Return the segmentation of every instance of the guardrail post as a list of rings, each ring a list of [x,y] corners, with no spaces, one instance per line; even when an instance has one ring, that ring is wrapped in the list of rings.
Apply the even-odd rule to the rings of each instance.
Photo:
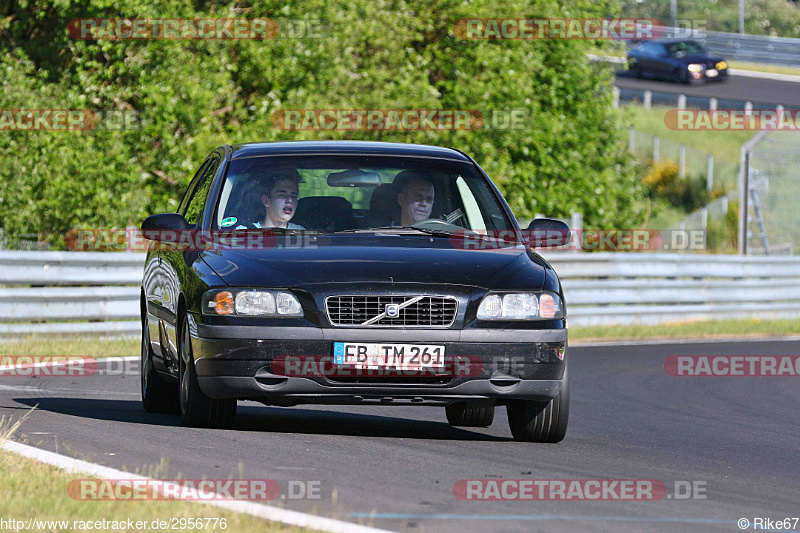
[[[739,214],[738,249],[739,255],[747,255],[747,239],[748,201],[749,169],[750,155],[746,146],[743,146],[741,150],[740,162],[739,205]]]
[[[572,226],[570,229],[574,230],[581,231],[583,226],[583,214],[578,212],[572,212],[571,215],[571,222]]]
[[[744,0],[739,0],[738,3],[739,34],[745,34],[744,23],[744,17],[745,17],[744,13],[745,9],[744,4]]]
[[[707,174],[706,187],[709,194],[713,189],[713,183],[714,161],[714,156],[711,154],[707,154]]]
[[[614,109],[619,107],[620,99],[620,90],[618,87],[614,86],[612,90],[613,98],[613,105]]]
[[[686,164],[686,147],[682,143],[679,147],[679,178],[684,179],[686,174],[685,170]]]
[[[632,125],[629,129],[628,148],[629,152],[634,152],[635,148],[635,129]]]
[[[714,111],[716,111],[718,107],[718,102],[717,98],[710,98],[709,103],[709,110]]]
[[[745,104],[745,116],[749,117],[752,113],[753,105],[751,101],[746,101]]]
[[[679,96],[678,94],[678,101],[677,105],[678,109],[685,109],[686,107],[686,97],[684,94],[680,94]]]
[[[649,109],[651,108],[652,98],[652,92],[648,90],[644,91],[644,96],[643,105],[645,109]]]
[[[660,140],[658,136],[655,136],[653,142],[654,140],[653,156],[653,160],[656,164],[657,163],[659,162],[660,150],[659,151]]]

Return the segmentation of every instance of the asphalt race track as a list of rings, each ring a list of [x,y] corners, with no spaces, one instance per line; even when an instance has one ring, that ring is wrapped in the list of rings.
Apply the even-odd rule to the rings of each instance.
[[[711,97],[719,99],[749,101],[765,104],[782,105],[788,109],[800,109],[800,84],[794,82],[737,76],[733,75],[727,80],[720,82],[711,82],[696,85],[678,84],[673,82],[650,79],[637,79],[627,72],[618,70],[615,85],[622,89],[650,90],[656,92],[679,94],[684,94],[688,96]]]
[[[775,519],[800,516],[800,400],[797,377],[670,377],[663,368],[669,355],[800,355],[800,340],[570,347],[572,390],[570,426],[566,439],[556,446],[513,442],[503,408],[498,410],[494,424],[488,429],[460,429],[448,427],[442,407],[314,407],[272,408],[241,402],[234,430],[202,430],[181,427],[177,415],[150,415],[141,410],[137,361],[128,375],[106,370],[90,377],[0,377],[0,415],[17,419],[38,404],[37,408],[24,422],[15,440],[119,469],[145,472],[166,457],[170,465],[163,478],[322,480],[325,494],[323,500],[286,502],[286,507],[357,522],[374,513],[370,525],[398,531],[709,531],[738,531],[737,519],[760,517]],[[698,482],[705,487],[705,499],[666,498],[655,501],[461,501],[454,496],[453,485],[460,479],[654,479],[664,481],[669,495],[676,481]]]

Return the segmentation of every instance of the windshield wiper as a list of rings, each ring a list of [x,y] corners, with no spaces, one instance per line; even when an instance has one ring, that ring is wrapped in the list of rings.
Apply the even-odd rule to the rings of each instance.
[[[361,228],[345,230],[335,232],[336,234],[345,233],[369,233],[388,232],[392,231],[397,232],[410,230],[420,232],[429,235],[444,237],[450,237],[456,234],[449,231],[426,228],[411,226],[384,226],[380,227]]]

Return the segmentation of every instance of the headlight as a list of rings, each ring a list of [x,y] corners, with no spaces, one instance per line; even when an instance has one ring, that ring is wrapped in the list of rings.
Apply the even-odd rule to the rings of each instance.
[[[704,70],[705,69],[704,65],[700,64],[689,64],[687,68],[691,72],[700,72]]]
[[[301,304],[294,294],[286,291],[243,289],[215,289],[207,291],[203,296],[202,303],[202,314],[214,315],[251,316],[270,317],[303,317]]]
[[[721,61],[716,64],[716,69],[718,70],[722,70],[727,69],[728,65],[727,65],[726,61]]]
[[[478,307],[477,318],[481,320],[527,320],[563,318],[563,310],[559,296],[552,293],[513,293],[499,294],[493,293],[485,296]]]

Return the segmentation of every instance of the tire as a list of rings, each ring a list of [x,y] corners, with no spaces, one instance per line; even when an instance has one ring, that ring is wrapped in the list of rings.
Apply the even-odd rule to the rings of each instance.
[[[151,413],[174,413],[178,411],[178,388],[162,379],[155,371],[152,360],[153,355],[149,340],[147,318],[145,317],[142,330],[140,370],[140,379],[142,403],[144,410]]]
[[[468,407],[463,402],[445,406],[448,423],[452,426],[471,427],[489,427],[493,422],[495,411],[495,406],[479,407]]]
[[[515,441],[549,443],[556,443],[562,441],[567,431],[569,408],[569,384],[568,369],[565,370],[561,389],[557,397],[545,402],[525,400],[512,400],[507,403],[507,412],[510,428]]]
[[[672,81],[673,81],[678,84],[684,84],[688,83],[688,79],[683,72],[679,69],[675,69],[673,72],[672,77]]]
[[[237,403],[236,399],[229,399],[217,400],[209,398],[200,388],[196,373],[191,345],[188,318],[184,313],[180,321],[181,325],[179,339],[179,399],[181,419],[183,424],[190,427],[223,428],[230,427],[235,418]]]
[[[635,76],[638,79],[643,79],[644,75],[642,71],[640,66],[638,64],[634,64],[632,68]]]

